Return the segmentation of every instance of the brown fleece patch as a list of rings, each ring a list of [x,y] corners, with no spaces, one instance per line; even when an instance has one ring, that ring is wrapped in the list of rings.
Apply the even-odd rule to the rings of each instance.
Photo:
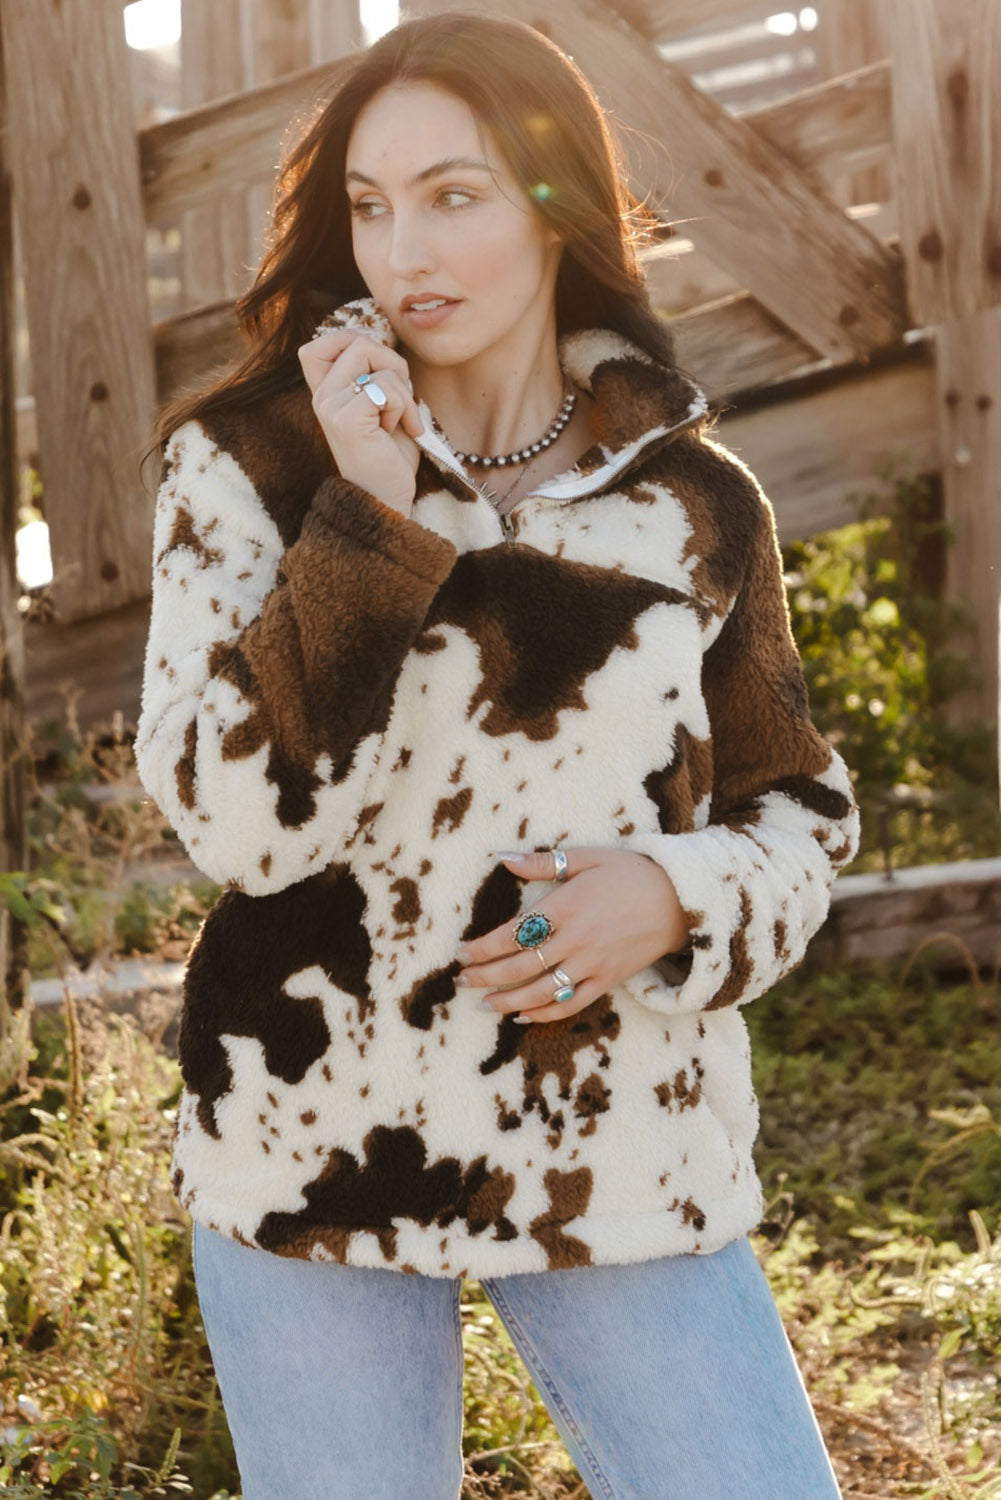
[[[470,941],[484,935],[503,923],[513,920],[520,910],[522,882],[504,866],[498,864],[487,875],[474,895],[470,919],[462,934],[462,941]],[[417,1029],[430,1030],[436,1006],[456,998],[454,981],[461,967],[457,960],[422,977],[400,1001],[400,1010],[404,1020]],[[513,1027],[518,1032],[529,1028]]]
[[[550,1074],[556,1078],[559,1097],[567,1101],[578,1078],[577,1054],[585,1050],[598,1052],[598,1067],[607,1068],[612,1060],[609,1046],[619,1035],[622,1021],[607,992],[575,1015],[541,1025],[524,1027],[515,1023],[510,1015],[500,1016],[494,1050],[480,1065],[480,1072],[485,1076],[516,1059],[521,1062],[523,1083],[522,1115],[526,1116],[535,1109],[544,1123],[556,1127],[556,1116],[552,1115],[543,1089]]]
[[[684,725],[679,725],[676,733],[674,753],[667,765],[649,773],[643,780],[644,791],[657,808],[661,832],[672,833],[690,830],[693,826],[695,806],[713,789],[713,757],[712,740],[696,738]]]
[[[433,1021],[436,1007],[453,999],[455,995],[454,980],[461,967],[458,961],[454,961],[421,977],[399,1001],[402,1018],[415,1029],[429,1030]]]
[[[847,805],[838,793],[828,800],[812,780],[830,766],[830,748],[808,718],[808,704],[801,663],[792,637],[774,525],[760,509],[760,522],[737,599],[717,638],[703,659],[703,691],[711,723],[715,766],[711,822],[732,824],[734,817],[754,809],[758,797],[777,785],[800,799],[815,795],[824,806]]]
[[[691,1063],[691,1078],[686,1068],[678,1069],[672,1082],[665,1080],[654,1086],[654,1091],[660,1105],[672,1113],[676,1104],[679,1114],[698,1105],[702,1096],[702,1080],[705,1069],[698,1058],[692,1058]]]
[[[847,817],[852,808],[846,796],[837,790],[803,775],[785,777],[775,782],[772,789],[782,793],[812,812],[835,821]],[[828,764],[831,755],[828,749]]]
[[[411,536],[397,534],[391,516],[371,513],[357,495],[344,493],[326,499],[343,528],[333,532],[314,509],[298,541],[283,556],[285,580],[264,599],[259,616],[233,641],[218,641],[209,654],[209,674],[232,682],[251,706],[248,716],[226,734],[220,747],[224,760],[254,755],[263,745],[269,746],[265,775],[278,787],[277,816],[285,826],[298,827],[316,813],[315,795],[321,784],[313,769],[319,754],[331,756],[335,784],[348,776],[359,739],[386,729],[399,669],[419,629],[440,573],[455,550],[414,523],[405,524],[427,539],[422,551]],[[396,561],[408,549],[414,568]],[[417,565],[427,568],[427,576],[418,576]]]
[[[581,1082],[574,1100],[573,1111],[575,1116],[585,1121],[577,1133],[581,1138],[592,1135],[597,1131],[598,1117],[610,1109],[611,1090],[597,1073],[592,1072]]]
[[[706,1216],[703,1210],[696,1204],[692,1198],[688,1197],[679,1206],[676,1199],[672,1207],[676,1209],[680,1206],[682,1220],[685,1225],[693,1225],[697,1231],[701,1232],[706,1226]]]
[[[451,797],[443,797],[437,802],[432,819],[431,838],[436,838],[443,829],[449,832],[454,832],[461,826],[472,802],[473,792],[472,787],[465,787]]]
[[[383,1257],[391,1262],[397,1255],[397,1232],[393,1219],[409,1218],[426,1227],[446,1228],[460,1218],[471,1236],[491,1229],[493,1241],[517,1239],[518,1231],[504,1213],[516,1186],[513,1174],[488,1166],[484,1155],[464,1165],[457,1157],[441,1157],[429,1165],[426,1144],[419,1131],[410,1126],[395,1127],[376,1126],[364,1137],[362,1160],[343,1148],[329,1150],[320,1175],[302,1188],[307,1205],[297,1213],[272,1212],[264,1216],[254,1236],[261,1247],[286,1256],[308,1257],[314,1245],[322,1244],[338,1259],[344,1262],[350,1234],[362,1229],[377,1236]]]
[[[707,1011],[722,1008],[739,1000],[745,992],[753,971],[747,940],[747,930],[753,915],[753,903],[745,887],[741,886],[739,891],[740,901],[740,914],[738,922],[730,938],[729,951],[729,969],[725,980],[710,1002],[704,1007]]]
[[[388,887],[397,897],[391,912],[395,921],[403,926],[413,926],[419,920],[422,910],[417,882],[409,877],[400,877]]]
[[[600,361],[591,373],[591,386],[595,401],[590,416],[590,428],[596,442],[612,450],[618,450],[654,427],[669,428],[686,419],[690,405],[697,394],[694,386],[676,369],[668,369],[660,364],[649,364],[639,359],[627,357]]]
[[[533,549],[504,545],[461,555],[430,607],[426,624],[459,626],[477,644],[481,677],[467,704],[467,716],[471,718],[484,703],[490,706],[480,722],[484,733],[497,736],[519,732],[536,741],[555,737],[561,710],[586,709],[585,685],[589,676],[601,668],[615,648],[635,649],[639,643],[633,623],[647,609],[660,602],[691,604],[685,596],[654,581],[615,573],[601,567],[558,560]]]
[[[179,800],[182,806],[189,810],[193,810],[196,804],[195,783],[195,769],[198,732],[197,719],[193,717],[185,728],[183,752],[175,765],[175,777]]]
[[[682,561],[695,561],[691,574],[693,585],[701,599],[709,603],[715,614],[725,613],[740,587],[758,535],[766,519],[756,485],[726,453],[708,439],[685,432],[654,458],[647,477],[670,489],[683,508],[690,528]]]
[[[200,420],[210,438],[230,455],[251,480],[264,507],[278,529],[283,545],[289,547],[299,534],[303,519],[321,482],[336,472],[336,465],[311,404],[311,393],[303,377],[288,391],[267,395],[241,410],[214,412]]]
[[[529,1229],[532,1236],[545,1250],[548,1258],[548,1269],[567,1269],[592,1265],[591,1248],[583,1241],[565,1233],[564,1225],[573,1219],[585,1215],[593,1189],[593,1175],[590,1168],[583,1167],[566,1172],[552,1167],[545,1172],[544,1185],[549,1197],[550,1209],[532,1220]]]
[[[358,1000],[360,1022],[374,1009],[366,979],[372,950],[362,921],[366,896],[347,866],[332,865],[324,872],[271,895],[252,897],[233,889],[226,890],[209,913],[191,951],[184,980],[184,1004],[178,1046],[184,1082],[198,1099],[198,1118],[205,1132],[218,1138],[214,1106],[233,1084],[222,1036],[253,1037],[261,1043],[266,1068],[276,1081],[297,1084],[330,1047],[331,1039],[319,997],[291,998],[282,988],[291,975],[315,965],[321,968],[334,986]]]
[[[790,955],[787,943],[787,924],[781,920],[776,920],[773,926],[773,941],[775,956],[781,961],[788,959]]]
[[[193,516],[185,504],[179,502],[174,509],[168,541],[156,558],[157,565],[171,552],[179,548],[191,552],[194,556],[197,566],[202,568],[223,563],[225,559],[221,549],[207,546],[202,535],[196,529]]]

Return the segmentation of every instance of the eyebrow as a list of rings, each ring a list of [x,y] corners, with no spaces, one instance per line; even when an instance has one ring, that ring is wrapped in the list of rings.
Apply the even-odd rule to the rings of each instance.
[[[469,157],[449,157],[441,160],[424,169],[409,180],[406,186],[413,186],[453,170],[481,170],[493,176],[494,169],[484,161]],[[380,186],[376,180],[359,171],[351,171],[346,174],[346,182],[356,181],[374,187]]]

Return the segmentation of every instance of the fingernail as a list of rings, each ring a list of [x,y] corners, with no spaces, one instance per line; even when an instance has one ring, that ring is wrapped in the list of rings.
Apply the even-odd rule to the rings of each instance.
[[[520,851],[497,851],[497,858],[501,860],[517,861],[526,857],[524,853]]]
[[[464,966],[469,962],[471,955],[470,951],[466,946],[461,946],[456,951],[455,958]]]
[[[488,998],[482,998],[479,1002],[481,1008],[496,1013],[496,1008]]]
[[[512,1018],[515,1023],[524,1025],[531,1024],[535,1024],[531,1017],[516,1015],[512,1017]]]

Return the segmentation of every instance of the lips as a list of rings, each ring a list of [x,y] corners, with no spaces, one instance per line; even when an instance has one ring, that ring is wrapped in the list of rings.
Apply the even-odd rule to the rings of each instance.
[[[458,299],[453,299],[440,294],[432,292],[418,295],[411,295],[403,299],[400,305],[400,311],[404,313],[419,310],[437,310],[440,305],[453,305]]]

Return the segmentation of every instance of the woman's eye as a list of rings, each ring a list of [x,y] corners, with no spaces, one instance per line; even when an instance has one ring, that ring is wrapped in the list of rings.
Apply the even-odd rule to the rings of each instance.
[[[383,210],[384,205],[372,200],[361,200],[351,205],[351,213],[363,219],[370,219],[375,217]]]
[[[443,202],[445,207],[449,208],[462,207],[474,200],[471,193],[462,189],[449,189],[445,188],[439,194],[439,200]]]

